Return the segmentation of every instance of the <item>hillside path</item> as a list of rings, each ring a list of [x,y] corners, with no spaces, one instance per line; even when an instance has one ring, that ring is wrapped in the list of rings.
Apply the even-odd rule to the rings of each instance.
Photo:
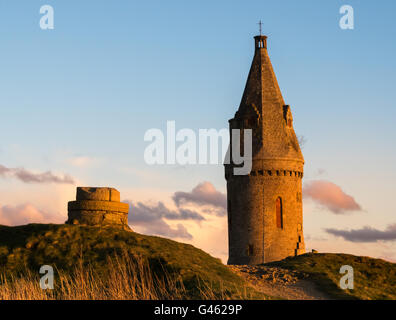
[[[228,266],[231,270],[246,279],[251,286],[263,293],[270,296],[290,300],[327,300],[331,299],[328,295],[318,290],[315,284],[307,279],[308,275],[294,271],[275,267],[241,265],[243,266]]]

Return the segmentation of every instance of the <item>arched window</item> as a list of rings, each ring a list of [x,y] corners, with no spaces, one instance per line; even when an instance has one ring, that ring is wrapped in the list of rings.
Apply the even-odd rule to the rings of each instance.
[[[276,200],[276,223],[277,227],[283,229],[283,206],[281,197],[278,197]]]

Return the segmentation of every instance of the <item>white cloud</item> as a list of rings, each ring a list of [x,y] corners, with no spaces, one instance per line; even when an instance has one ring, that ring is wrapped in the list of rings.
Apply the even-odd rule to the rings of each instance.
[[[100,162],[99,159],[87,156],[77,156],[69,158],[67,162],[71,165],[75,167],[81,168],[85,168],[95,166]]]

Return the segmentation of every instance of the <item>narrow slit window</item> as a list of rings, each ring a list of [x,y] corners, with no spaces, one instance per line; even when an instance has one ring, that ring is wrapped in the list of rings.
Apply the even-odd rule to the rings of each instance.
[[[283,229],[283,206],[281,197],[278,197],[276,200],[276,220],[277,228],[279,228]]]

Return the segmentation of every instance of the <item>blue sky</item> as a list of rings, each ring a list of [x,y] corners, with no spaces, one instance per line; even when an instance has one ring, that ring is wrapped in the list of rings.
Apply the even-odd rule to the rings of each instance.
[[[202,181],[210,181],[220,192],[226,192],[222,166],[150,167],[143,162],[143,153],[147,143],[143,141],[144,132],[151,128],[165,128],[166,120],[176,120],[176,128],[225,128],[239,105],[253,53],[253,37],[258,31],[257,21],[263,20],[263,33],[269,36],[268,50],[286,103],[291,105],[296,133],[304,136],[305,180],[316,179],[318,170],[324,171],[320,178],[336,183],[362,206],[364,212],[340,217],[308,204],[305,219],[305,231],[320,237],[327,226],[350,228],[370,225],[381,230],[395,222],[395,204],[388,200],[394,196],[396,152],[394,146],[396,135],[395,121],[396,27],[394,20],[396,5],[394,1],[285,1],[148,1],[0,0],[0,121],[0,164],[10,168],[21,167],[31,170],[71,174],[80,184],[114,186],[129,198],[166,198],[177,190],[190,190]],[[51,186],[31,185],[0,179],[0,205],[16,205],[35,201],[26,197],[26,192],[48,193]],[[339,29],[339,8],[345,4],[354,6],[355,30]],[[55,11],[55,30],[39,29],[40,7],[46,4],[52,5]],[[74,165],[72,160],[79,157],[93,160],[89,166]],[[66,194],[71,195],[75,186],[70,186]]]

